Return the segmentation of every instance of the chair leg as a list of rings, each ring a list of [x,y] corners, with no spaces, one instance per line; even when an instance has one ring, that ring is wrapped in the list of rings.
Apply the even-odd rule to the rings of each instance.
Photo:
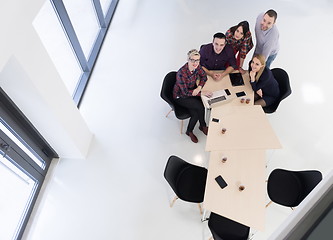
[[[182,134],[183,124],[184,120],[181,120],[181,123],[180,134]]]
[[[168,115],[174,110],[172,109],[167,113],[166,117],[168,117]]]
[[[182,134],[183,124],[183,120],[181,120],[181,123],[180,134]],[[168,115],[174,110],[172,109],[167,113],[166,117],[168,117]]]
[[[267,208],[272,202],[271,200],[265,207]]]
[[[174,207],[173,206],[175,202],[178,198],[178,196],[175,196],[171,203],[170,202],[170,207]]]
[[[201,215],[203,214],[202,208],[200,203],[198,203],[199,210]]]

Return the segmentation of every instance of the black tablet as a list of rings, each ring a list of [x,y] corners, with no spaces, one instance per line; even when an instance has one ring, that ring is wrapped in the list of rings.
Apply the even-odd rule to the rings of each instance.
[[[244,85],[244,83],[241,73],[230,73],[229,75],[231,82],[232,86],[239,86]]]

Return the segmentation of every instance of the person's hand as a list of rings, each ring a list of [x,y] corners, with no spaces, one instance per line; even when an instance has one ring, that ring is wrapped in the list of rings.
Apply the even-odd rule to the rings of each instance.
[[[242,75],[246,73],[246,69],[245,71],[242,67],[239,67],[239,71]]]
[[[213,76],[212,76],[215,81],[219,81],[221,78],[222,74],[218,73],[213,73]]]
[[[254,82],[255,80],[255,74],[257,74],[253,71],[249,71],[251,72],[249,73],[251,82]]]
[[[260,90],[257,90],[256,94],[257,93],[262,99],[263,95],[262,89],[258,89]]]
[[[213,94],[211,91],[202,91],[201,94],[209,98],[211,98]]]
[[[193,96],[197,96],[201,90],[201,86],[197,87],[197,88],[193,90],[192,95]]]

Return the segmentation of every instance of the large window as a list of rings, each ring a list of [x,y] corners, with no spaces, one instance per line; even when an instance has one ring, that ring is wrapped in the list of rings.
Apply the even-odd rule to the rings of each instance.
[[[0,224],[1,228],[0,235],[0,239],[20,239],[22,235],[34,205],[52,159],[58,156],[54,151],[40,135],[38,132],[17,108],[0,87],[0,197]]]
[[[55,65],[68,90],[76,104],[79,105],[81,99],[91,74],[99,52],[117,5],[118,0],[83,0],[79,1],[65,0],[47,0],[44,5],[34,20],[33,24],[44,45]]]

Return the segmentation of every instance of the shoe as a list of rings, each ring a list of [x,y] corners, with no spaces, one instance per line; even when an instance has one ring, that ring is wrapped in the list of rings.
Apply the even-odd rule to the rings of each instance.
[[[208,127],[206,126],[203,127],[199,126],[199,130],[201,130],[206,136],[208,133]]]
[[[197,143],[198,141],[197,137],[192,133],[194,132],[189,132],[187,133],[186,131],[186,135],[187,135],[191,138],[192,142]]]

